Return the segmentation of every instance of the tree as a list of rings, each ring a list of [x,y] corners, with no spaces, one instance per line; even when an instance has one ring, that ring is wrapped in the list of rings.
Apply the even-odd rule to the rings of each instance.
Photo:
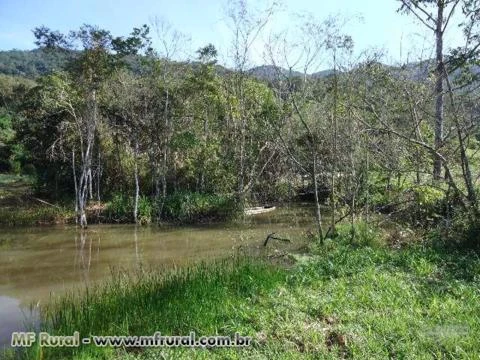
[[[138,206],[140,195],[139,162],[140,150],[143,144],[146,131],[147,118],[151,104],[143,79],[136,77],[127,70],[124,69],[116,72],[105,84],[104,91],[104,98],[107,107],[106,112],[107,116],[110,120],[110,128],[116,129],[116,133],[121,135],[129,145],[133,155],[135,188],[133,218],[136,223],[138,222]]]
[[[217,55],[217,51],[212,44],[208,45],[197,50],[199,64],[193,70],[190,78],[186,84],[188,95],[192,101],[189,103],[192,107],[186,111],[193,114],[193,118],[199,122],[195,129],[201,141],[200,149],[197,156],[197,170],[198,174],[196,182],[196,189],[201,192],[212,191],[214,176],[214,161],[219,168],[221,166],[218,161],[218,139],[211,135],[212,131],[218,131],[218,117],[222,107],[221,84],[215,69]]]
[[[435,37],[435,65],[435,75],[436,79],[435,86],[435,94],[436,98],[435,109],[435,138],[434,147],[436,152],[440,152],[442,148],[444,139],[444,92],[445,72],[444,53],[444,35],[457,6],[462,0],[399,0],[402,4],[400,10],[404,12],[412,14],[434,33]],[[434,155],[433,164],[433,176],[434,180],[441,180],[442,161],[441,157]]]
[[[285,110],[282,128],[277,129],[281,142],[286,153],[304,174],[309,174],[313,183],[316,208],[316,224],[318,238],[322,243],[326,234],[322,226],[322,214],[320,202],[320,182],[326,183],[327,172],[330,174],[330,198],[332,209],[332,220],[329,232],[334,232],[335,224],[335,179],[337,173],[338,150],[337,146],[338,114],[337,52],[342,49],[349,51],[352,45],[351,38],[342,33],[339,19],[329,18],[321,22],[309,16],[299,27],[301,31],[292,40],[284,34],[279,34],[273,38],[267,48],[269,59],[277,73],[277,78],[275,82],[277,97],[283,103],[281,107]],[[330,87],[327,81],[323,81],[309,77],[323,64],[322,54],[331,50],[334,68],[333,82]],[[295,68],[302,69],[302,77],[301,82],[293,73]],[[281,134],[286,130],[291,134]],[[288,143],[293,140],[296,144]],[[330,114],[329,119],[325,115]],[[287,72],[282,71],[286,68]]]
[[[435,0],[413,1],[401,0],[402,4],[401,10],[414,14],[421,22],[435,34],[436,54],[435,83],[435,144],[431,150],[434,157],[434,170],[433,174],[434,180],[440,180],[441,168],[445,167],[445,177],[450,186],[454,188],[457,195],[464,198],[464,207],[470,208],[474,214],[478,211],[477,199],[466,143],[469,136],[469,127],[463,124],[459,115],[459,107],[455,99],[456,94],[451,82],[459,79],[455,74],[459,68],[466,68],[473,63],[480,47],[477,41],[479,37],[478,30],[479,5],[478,1],[444,0]],[[464,186],[467,193],[464,197],[460,188],[456,183],[450,167],[443,163],[447,161],[448,156],[445,152],[445,146],[451,137],[452,131],[444,135],[445,107],[444,98],[447,93],[453,128],[453,132],[456,136],[456,144],[459,156],[458,164],[461,169]],[[454,12],[461,3],[465,21],[459,25],[463,27],[465,38],[465,47],[452,50],[449,60],[445,61],[444,50],[444,35],[452,19]],[[464,84],[456,88],[459,90],[469,84]],[[430,9],[435,10],[435,15],[429,13]]]
[[[156,170],[154,174],[155,190],[155,201],[157,205],[157,219],[159,221],[167,194],[167,175],[169,172],[169,159],[171,155],[171,151],[170,147],[174,129],[174,125],[172,117],[174,110],[172,104],[174,100],[175,94],[179,87],[179,80],[185,72],[182,62],[175,62],[183,49],[183,47],[188,40],[186,36],[173,28],[169,23],[162,19],[155,18],[153,25],[157,37],[161,44],[160,49],[152,52],[149,61],[151,74],[153,83],[151,85],[161,93],[158,96],[162,107],[155,118],[156,126],[158,133],[154,134],[155,138],[152,143],[153,146],[151,156],[152,165]]]
[[[55,92],[56,98],[52,98],[52,103],[62,109],[69,119],[73,120],[76,136],[77,146],[72,148],[72,166],[75,189],[75,207],[77,215],[77,221],[82,228],[87,227],[86,208],[89,194],[92,198],[92,186],[93,176],[92,172],[93,154],[98,125],[100,120],[98,106],[98,91],[101,85],[119,64],[120,57],[138,52],[138,46],[142,45],[148,33],[148,28],[134,29],[131,36],[126,39],[113,37],[108,31],[89,25],[84,25],[77,31],[73,31],[67,36],[43,27],[34,29],[34,33],[37,39],[36,44],[46,50],[58,48],[62,49],[80,46],[82,50],[81,55],[72,61],[69,70],[69,74],[64,78],[59,91]],[[80,174],[77,178],[76,153],[80,152]]]
[[[242,208],[244,206],[245,192],[250,186],[245,187],[246,179],[249,173],[247,166],[246,142],[247,136],[248,111],[246,101],[246,84],[248,76],[246,72],[250,61],[251,51],[252,47],[269,21],[276,10],[278,4],[274,3],[262,11],[255,12],[250,9],[246,0],[239,0],[231,2],[227,12],[229,23],[233,36],[231,48],[234,71],[229,78],[228,92],[231,97],[229,101],[237,103],[238,105],[237,111],[230,111],[230,116],[235,125],[237,134],[236,135],[237,139],[235,149],[235,160],[237,164],[237,197]],[[258,166],[255,161],[250,168],[254,170],[252,175],[250,171],[250,180],[257,176],[255,173]],[[260,149],[267,149],[266,145]],[[263,165],[260,169],[264,169]]]

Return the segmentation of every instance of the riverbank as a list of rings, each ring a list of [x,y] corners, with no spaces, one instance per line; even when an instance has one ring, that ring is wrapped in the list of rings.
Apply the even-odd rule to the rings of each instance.
[[[69,207],[62,205],[54,204],[34,196],[33,186],[35,181],[33,177],[23,175],[7,174],[0,174],[0,226],[9,227],[45,225],[65,224],[74,222],[74,211]]]
[[[63,297],[43,309],[44,330],[52,334],[67,335],[79,330],[81,335],[150,335],[157,331],[167,335],[187,335],[193,330],[198,335],[221,335],[232,336],[235,332],[252,337],[252,346],[244,349],[223,348],[213,349],[182,349],[98,348],[91,345],[78,348],[32,348],[18,358],[32,359],[93,358],[113,359],[194,358],[326,358],[471,358],[478,356],[480,325],[479,256],[473,253],[447,250],[422,243],[393,248],[384,243],[384,237],[375,231],[365,230],[358,232],[355,244],[350,242],[348,227],[344,227],[335,241],[328,240],[324,247],[312,245],[307,253],[288,256],[281,267],[266,260],[236,259],[174,271],[164,275],[154,272],[143,273],[139,276],[120,274],[101,287],[94,288],[81,297],[73,295]]]
[[[10,227],[48,225],[75,224],[74,200],[66,200],[59,202],[38,198],[33,189],[35,180],[28,176],[9,174],[0,174],[0,226]],[[161,205],[156,206],[151,198],[144,196],[139,197],[137,213],[137,223],[144,225],[157,222],[156,213],[161,212],[161,222],[179,225],[218,222],[225,222],[238,216],[241,212],[234,199],[228,196],[183,191],[169,194]],[[122,224],[135,223],[134,216],[134,197],[121,194],[115,194],[109,199],[102,201],[91,200],[86,208],[87,224]]]

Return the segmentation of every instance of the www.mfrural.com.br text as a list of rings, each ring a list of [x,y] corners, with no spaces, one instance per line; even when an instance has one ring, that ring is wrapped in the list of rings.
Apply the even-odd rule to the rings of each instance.
[[[81,345],[88,345],[92,344],[99,347],[204,347],[246,347],[251,345],[251,337],[245,336],[235,333],[233,337],[227,336],[205,336],[197,337],[195,332],[190,332],[189,336],[173,336],[163,335],[159,332],[155,332],[153,335],[139,336],[100,336],[92,335],[85,337],[81,337],[79,332],[74,332],[73,335],[65,336],[51,335],[46,332],[34,333],[36,332],[13,332],[11,339],[11,347],[29,347],[37,343],[41,347],[78,347]]]

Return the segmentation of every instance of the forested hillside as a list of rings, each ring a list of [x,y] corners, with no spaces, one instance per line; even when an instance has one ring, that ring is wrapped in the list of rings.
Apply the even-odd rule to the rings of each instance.
[[[53,71],[64,69],[69,58],[73,55],[69,52],[59,51],[46,53],[38,49],[29,51],[20,50],[0,51],[0,73],[6,75],[22,76],[32,79],[45,75]]]
[[[361,5],[376,26],[355,27],[343,14],[318,19],[328,2],[308,2],[319,14],[290,14],[277,2],[227,1],[222,20],[217,19],[218,2],[209,2],[202,14],[188,14],[176,1],[160,9],[166,13],[176,6],[185,27],[190,21],[212,40],[192,42],[162,18],[150,18],[150,24],[124,29],[129,20],[145,18],[145,8],[159,9],[157,2],[148,0],[137,7],[118,1],[114,21],[109,10],[99,21],[125,33],[118,34],[102,26],[85,24],[63,32],[44,26],[33,27],[35,51],[0,51],[0,319],[0,357],[8,359],[251,359],[477,359],[480,351],[480,0],[396,0],[391,17],[379,12],[387,2],[375,2],[375,8],[356,0],[328,4],[336,7]],[[399,18],[413,20],[424,38],[409,34],[399,48],[408,47],[409,62],[393,63],[382,48],[357,49],[359,36],[379,36],[382,28],[391,40],[407,29],[387,27],[381,16],[400,24]],[[96,20],[88,3],[61,4],[78,18]],[[178,346],[156,342],[174,335]],[[369,27],[370,35],[348,33]],[[18,13],[18,4],[10,2],[10,14]],[[206,342],[184,343],[197,335]],[[194,10],[197,2],[184,1]],[[291,0],[296,11],[301,2]]]
[[[135,28],[129,36],[118,37],[103,29],[88,24],[65,35],[41,26],[35,30],[37,49],[32,51],[10,51],[0,53],[2,115],[1,120],[2,170],[34,175],[37,194],[54,201],[73,202],[78,221],[86,226],[88,209],[96,203],[103,212],[103,218],[144,223],[169,219],[192,221],[196,219],[225,217],[248,204],[285,201],[299,196],[310,197],[317,205],[317,235],[321,238],[334,231],[336,222],[354,214],[384,212],[417,226],[434,226],[450,223],[463,216],[475,223],[478,211],[478,49],[471,31],[466,47],[451,50],[434,59],[426,59],[396,67],[384,65],[380,56],[371,54],[353,63],[350,57],[354,44],[338,23],[331,20],[303,27],[301,48],[296,44],[296,69],[289,65],[285,38],[267,45],[267,65],[251,68],[248,63],[250,41],[238,38],[232,43],[235,50],[228,70],[217,63],[217,51],[211,43],[197,50],[194,60],[173,58],[172,53],[180,47],[177,33],[160,34],[163,49],[153,49],[149,26]],[[252,37],[260,23],[249,21],[247,12],[235,15],[234,27]],[[321,202],[330,206],[332,219],[328,231],[322,228]],[[320,71],[310,66],[318,61],[317,56],[331,59],[332,70]]]

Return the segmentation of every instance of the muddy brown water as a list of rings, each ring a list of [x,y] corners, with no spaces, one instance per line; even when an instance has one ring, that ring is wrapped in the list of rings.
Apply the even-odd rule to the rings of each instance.
[[[159,267],[167,269],[174,266],[185,266],[196,262],[212,260],[233,255],[241,249],[248,248],[261,250],[262,244],[268,234],[274,232],[279,236],[294,239],[313,224],[313,209],[308,206],[299,206],[284,207],[268,213],[249,216],[244,220],[233,223],[183,227],[160,227],[156,226],[138,227],[134,225],[91,225],[86,232],[82,232],[74,226],[18,228],[0,229],[0,347],[9,346],[12,331],[22,331],[31,327],[38,317],[38,306],[48,301],[51,296],[57,296],[69,291],[79,291],[86,286],[105,280],[117,269],[135,272],[141,267]],[[269,247],[299,246],[272,242]]]

